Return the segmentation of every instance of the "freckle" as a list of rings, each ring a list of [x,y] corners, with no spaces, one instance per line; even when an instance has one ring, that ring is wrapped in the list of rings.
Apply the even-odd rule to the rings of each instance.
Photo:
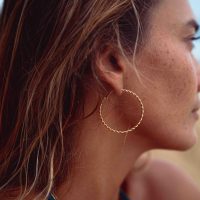
[[[173,64],[174,66],[175,60],[173,57],[171,60],[171,66],[174,67]]]

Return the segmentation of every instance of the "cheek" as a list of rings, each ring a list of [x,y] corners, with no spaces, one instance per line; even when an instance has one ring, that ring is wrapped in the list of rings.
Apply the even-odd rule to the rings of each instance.
[[[182,105],[186,105],[191,106],[192,101],[194,101],[194,96],[196,92],[196,87],[197,83],[196,78],[195,71],[194,67],[191,62],[190,56],[185,54],[181,51],[172,51],[165,56],[161,57],[163,55],[159,56],[164,59],[160,61],[163,72],[158,74],[159,77],[158,82],[159,80],[162,84],[160,89],[164,90],[165,97],[170,103],[172,99],[175,107],[175,103],[179,108],[181,104]]]
[[[163,48],[158,48],[151,51],[146,54],[145,58],[142,63],[143,69],[147,82],[146,81],[150,91],[151,89],[152,98],[157,98],[157,103],[160,99],[160,103],[164,105],[167,110],[171,107],[178,107],[185,105],[189,109],[194,100],[194,96],[197,90],[196,88],[197,82],[195,68],[192,62],[191,56],[186,50],[177,48],[175,49],[171,46],[163,45]]]
[[[194,124],[191,117],[191,113],[196,99],[197,89],[197,85],[196,68],[192,61],[192,58],[189,52],[181,48],[176,48],[172,46],[163,45],[163,48],[160,44],[158,48],[149,48],[145,53],[144,50],[141,59],[137,59],[137,65],[140,69],[141,74],[144,87],[142,85],[142,90],[141,94],[145,109],[143,125],[140,131],[145,133],[160,145],[171,147],[176,145],[179,143],[185,145],[189,140],[190,136],[189,136]]]

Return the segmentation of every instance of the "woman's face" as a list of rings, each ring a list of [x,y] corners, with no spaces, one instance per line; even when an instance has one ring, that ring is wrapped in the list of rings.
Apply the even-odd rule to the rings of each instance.
[[[195,123],[197,120],[196,114],[192,111],[199,106],[198,99],[198,87],[200,87],[200,68],[192,54],[192,39],[195,35],[196,27],[193,14],[187,0],[161,0],[159,4],[152,10],[149,22],[148,37],[145,42],[144,46],[137,57],[137,68],[139,71],[143,85],[138,83],[136,84],[133,79],[133,73],[128,73],[127,78],[129,87],[140,96],[143,102],[145,110],[143,122],[138,129],[144,134],[154,140],[161,147],[179,149],[186,149],[193,145],[196,141],[197,136],[195,130]]]

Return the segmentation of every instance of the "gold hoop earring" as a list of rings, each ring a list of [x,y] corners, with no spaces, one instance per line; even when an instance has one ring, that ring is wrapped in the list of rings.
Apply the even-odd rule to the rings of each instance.
[[[131,132],[137,128],[141,123],[143,119],[144,113],[144,106],[141,100],[137,94],[131,91],[126,89],[122,89],[122,92],[126,92],[136,97],[136,98],[139,102],[141,106],[141,117],[138,123],[133,127],[127,130],[116,130],[112,128],[107,124],[103,118],[102,113],[102,107],[103,103],[107,98],[108,100],[109,95],[113,92],[112,91],[105,97],[103,99],[101,103],[99,113],[100,113],[100,117],[102,122],[110,131],[118,133],[126,133]]]

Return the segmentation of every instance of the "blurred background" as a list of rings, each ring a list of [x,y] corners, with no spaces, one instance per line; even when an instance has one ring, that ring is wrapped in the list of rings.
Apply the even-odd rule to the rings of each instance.
[[[190,2],[192,8],[198,22],[200,25],[200,0],[192,0],[188,1]],[[196,41],[194,50],[193,52],[195,56],[199,62],[200,64],[200,41]],[[199,37],[200,33],[200,28],[197,34]]]
[[[189,150],[184,152],[172,151],[160,150],[152,151],[153,158],[154,157],[159,157],[171,160],[181,167],[185,169],[194,179],[200,186],[200,139],[199,140],[199,141],[193,148]],[[190,3],[199,24],[200,24],[200,0],[189,0]],[[196,57],[199,62],[200,62],[200,41],[196,41],[194,45],[195,45],[195,47],[193,51],[194,56]],[[197,122],[196,126],[199,137],[200,138],[200,119],[199,122]],[[1,10],[3,0],[0,0],[0,8]],[[198,36],[200,35],[200,31],[199,29]]]

